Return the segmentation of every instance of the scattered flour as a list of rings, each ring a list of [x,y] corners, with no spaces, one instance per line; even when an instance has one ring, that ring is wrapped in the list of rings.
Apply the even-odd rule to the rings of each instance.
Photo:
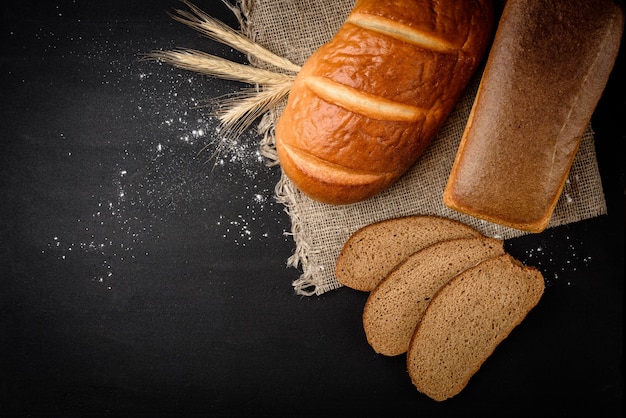
[[[254,132],[247,132],[237,139],[226,139],[220,136],[218,120],[210,114],[214,103],[206,100],[231,93],[229,83],[210,84],[211,79],[152,61],[140,61],[138,55],[158,46],[147,40],[144,44],[133,40],[115,41],[112,32],[96,36],[71,34],[65,36],[52,33],[41,33],[37,35],[52,41],[46,51],[55,53],[57,43],[82,45],[80,51],[85,51],[84,42],[89,44],[90,56],[82,56],[70,47],[62,51],[64,57],[97,69],[97,73],[76,69],[81,81],[100,80],[100,87],[131,101],[130,108],[135,110],[126,115],[128,107],[113,116],[118,119],[130,119],[136,128],[121,138],[110,138],[111,148],[119,150],[119,155],[103,169],[109,173],[98,193],[91,194],[92,212],[87,218],[76,219],[75,231],[63,231],[50,237],[43,253],[53,252],[62,263],[74,256],[87,254],[101,261],[94,268],[92,280],[110,289],[114,288],[116,272],[124,263],[150,255],[145,244],[159,240],[164,227],[174,218],[203,216],[212,230],[207,231],[207,240],[212,233],[231,245],[245,246],[253,240],[270,242],[277,228],[267,226],[268,222],[281,222],[285,212],[273,200],[274,182],[268,180],[270,170],[260,152],[257,137]],[[76,154],[71,148],[66,155],[70,158]],[[216,87],[226,91],[215,91]]]
[[[577,243],[569,236],[565,237],[564,244],[561,239],[557,239],[551,234],[550,240],[542,245],[535,248],[531,248],[526,251],[524,261],[526,264],[534,266],[543,271],[550,271],[554,273],[550,276],[545,276],[546,286],[558,285],[565,285],[569,286],[576,285],[569,280],[563,279],[571,276],[569,273],[577,271],[577,266],[582,261],[583,265],[589,264],[592,257],[583,255],[579,253],[579,249],[585,245],[581,242]]]

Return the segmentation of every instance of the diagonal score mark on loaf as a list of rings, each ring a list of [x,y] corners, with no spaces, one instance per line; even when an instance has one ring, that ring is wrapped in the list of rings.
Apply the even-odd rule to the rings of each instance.
[[[373,119],[380,119],[389,121],[408,122],[417,122],[420,117],[428,116],[428,109],[397,102],[381,96],[364,92],[360,90],[331,80],[327,78],[316,76],[311,76],[306,79],[306,86],[323,100],[345,108]],[[364,14],[354,13],[348,17],[346,23],[352,24],[362,29],[375,32],[392,37],[401,41],[415,45],[427,50],[440,53],[458,53],[458,49],[451,43],[427,31],[417,30],[408,26],[397,23],[390,19]]]
[[[365,14],[354,13],[348,17],[347,22],[359,27],[386,35],[390,36],[404,42],[410,43],[435,52],[448,53],[457,53],[456,46],[428,31],[418,30],[402,24],[390,19]]]
[[[305,81],[306,85],[319,97],[324,100],[358,113],[374,119],[381,119],[390,121],[413,122],[417,121],[421,116],[425,114],[424,110],[418,107],[400,103],[375,95],[363,92],[355,88],[347,86],[323,77],[315,76],[310,76]]]
[[[366,171],[351,169],[323,160],[287,144],[283,144],[285,151],[298,166],[312,175],[318,178],[323,178],[330,183],[335,183],[350,182],[355,185],[367,185],[380,180],[391,174],[386,172],[374,173]]]

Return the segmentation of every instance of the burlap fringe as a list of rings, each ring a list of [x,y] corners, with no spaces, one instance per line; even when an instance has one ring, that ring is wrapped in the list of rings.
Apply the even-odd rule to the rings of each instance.
[[[317,280],[308,261],[308,255],[312,251],[311,239],[305,235],[302,225],[303,221],[297,209],[298,207],[295,197],[297,193],[300,193],[283,173],[275,188],[275,200],[283,206],[291,221],[291,231],[285,234],[293,238],[295,245],[294,253],[287,259],[287,266],[302,270],[302,273],[299,278],[293,281],[292,285],[296,294],[306,296],[319,295],[336,287],[323,286],[320,280]],[[280,115],[280,109],[273,109],[264,114],[257,127],[257,131],[262,138],[260,142],[260,152],[266,159],[268,166],[280,166],[275,146],[275,125]],[[253,0],[240,0],[236,6],[229,6],[238,19],[242,33],[250,39],[255,41],[255,31],[249,17],[253,4]],[[255,57],[247,57],[253,65]]]
[[[226,0],[222,0],[223,4],[230,9],[239,23],[240,29],[236,35],[232,33],[188,0],[181,0],[191,11],[178,11],[173,18],[216,40],[232,46],[247,54],[247,59],[255,71],[249,71],[237,64],[194,50],[156,51],[146,57],[163,61],[183,69],[197,72],[216,77],[238,79],[255,86],[246,93],[227,100],[237,111],[235,120],[226,113],[218,113],[224,138],[230,135],[239,136],[260,116],[257,131],[262,138],[259,142],[260,152],[269,167],[279,165],[275,144],[275,124],[286,101],[284,92],[289,90],[294,77],[300,67],[266,49],[256,42],[255,29],[250,16],[256,0],[239,0],[234,4]],[[292,222],[291,231],[285,235],[292,235],[296,247],[294,253],[287,261],[287,267],[302,267],[304,274],[292,284],[297,294],[306,295],[319,294],[318,286],[310,269],[307,256],[312,251],[309,238],[304,235],[302,221],[297,209],[296,193],[299,193],[281,171],[281,178],[275,188],[275,200],[283,205]],[[258,112],[240,112],[239,104],[244,105],[242,109],[251,109],[246,105],[262,98],[263,80],[270,78],[270,85],[276,84],[276,77],[282,85],[279,90],[269,90],[272,100],[257,108]],[[228,72],[231,66],[239,69],[240,73],[235,74]],[[256,74],[260,71],[265,72],[262,77],[253,77],[250,73]],[[227,145],[230,141],[219,141],[218,148]],[[271,69],[260,69],[264,64],[270,64]],[[289,74],[285,81],[279,78],[285,74]],[[264,77],[268,74],[273,77]]]

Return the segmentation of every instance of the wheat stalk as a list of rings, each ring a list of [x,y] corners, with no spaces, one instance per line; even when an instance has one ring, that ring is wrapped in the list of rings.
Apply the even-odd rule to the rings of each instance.
[[[292,83],[295,76],[278,73],[247,65],[237,63],[209,54],[200,51],[189,49],[176,49],[178,50],[160,51],[154,51],[146,55],[146,59],[154,59],[182,69],[188,70],[215,77],[253,84],[267,85]]]
[[[215,112],[220,122],[220,130],[223,137],[210,159],[216,157],[225,145],[231,135],[238,138],[260,116],[275,107],[289,92],[295,78],[301,67],[271,52],[225,24],[211,17],[186,0],[182,0],[191,11],[176,10],[176,14],[170,14],[174,19],[196,30],[210,38],[227,45],[287,72],[286,74],[237,63],[200,51],[183,48],[165,51],[154,51],[144,56],[144,58],[157,60],[179,68],[210,76],[252,84],[257,87],[245,89],[223,101],[219,110]],[[224,3],[233,10],[231,5]]]
[[[188,1],[182,0],[192,11],[176,10],[177,15],[169,13],[172,18],[194,29],[212,39],[225,44],[234,48],[241,52],[251,55],[258,59],[290,72],[298,73],[301,67],[282,57],[277,55],[249,39],[222,22],[208,15]]]
[[[237,136],[241,135],[257,118],[269,110],[273,108],[289,93],[291,86],[291,82],[286,82],[282,84],[278,84],[245,90],[241,90],[238,94],[222,102],[224,108],[218,113],[218,118],[225,129],[225,134],[233,133]]]
[[[291,83],[286,83],[282,85],[273,85],[260,88],[251,88],[242,90],[221,102],[221,109],[215,113],[220,122],[220,130],[221,138],[218,142],[217,146],[209,158],[209,160],[216,158],[228,143],[236,143],[238,137],[260,116],[278,104],[279,101],[289,93]],[[199,152],[205,151],[216,142],[212,141]]]
[[[261,115],[271,109],[285,97],[289,92],[295,76],[277,73],[246,65],[236,63],[199,51],[183,49],[171,51],[155,51],[148,56],[182,69],[194,71],[211,76],[259,85],[260,87],[246,89],[222,102],[221,109],[216,113],[225,136],[232,134],[239,137]]]

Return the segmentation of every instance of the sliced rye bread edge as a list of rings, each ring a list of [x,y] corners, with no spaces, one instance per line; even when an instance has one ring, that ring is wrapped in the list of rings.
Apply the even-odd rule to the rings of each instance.
[[[545,281],[540,271],[534,267],[527,266],[510,255],[506,254],[486,260],[456,276],[440,289],[428,306],[411,340],[406,360],[407,370],[412,382],[418,391],[437,401],[442,401],[457,395],[466,387],[470,380],[497,348],[537,305],[545,289]],[[466,289],[474,281],[479,280],[478,286],[486,286],[487,291],[496,290],[492,288],[493,280],[485,277],[487,273],[481,273],[481,270],[495,267],[501,271],[503,267],[517,269],[514,281],[521,280],[530,280],[527,290],[528,296],[516,295],[522,303],[516,317],[504,322],[504,326],[488,338],[489,332],[478,334],[485,346],[481,352],[477,352],[477,345],[465,341],[467,352],[461,351],[459,355],[470,354],[471,365],[458,358],[451,358],[441,355],[443,349],[460,350],[462,346],[441,347],[443,344],[427,347],[438,352],[437,357],[431,356],[430,360],[437,358],[446,365],[434,364],[429,365],[415,364],[419,359],[423,340],[432,344],[438,330],[442,330],[442,322],[448,325],[454,320],[453,324],[459,327],[463,326],[461,322],[471,316],[472,320],[478,319],[475,315],[491,305],[476,305],[477,295],[465,301],[464,305],[474,303],[474,308],[464,310],[462,316],[442,319],[436,317],[442,314],[441,310],[455,305],[454,301],[448,299],[460,296],[456,293]],[[449,329],[444,338],[448,344],[453,344],[459,333],[457,329]],[[443,370],[449,374],[450,379],[446,382]],[[495,313],[488,310],[487,315],[493,319]],[[455,370],[454,362],[460,368]],[[503,317],[499,314],[496,319]],[[427,338],[425,334],[431,332]],[[479,302],[484,300],[478,297]],[[517,276],[522,275],[522,279]]]
[[[337,259],[335,273],[337,280],[343,285],[359,291],[372,291],[381,280],[397,265],[413,253],[433,243],[449,239],[483,235],[478,230],[461,222],[448,218],[432,215],[412,215],[383,220],[364,226],[353,233],[344,244]],[[399,245],[392,250],[390,246],[394,244]],[[376,238],[372,235],[381,234]]]
[[[430,301],[442,286],[461,272],[487,259],[505,253],[503,241],[497,239],[481,236],[468,238],[459,238],[441,241],[417,251],[395,267],[371,292],[364,306],[362,318],[363,326],[368,343],[377,353],[388,356],[396,356],[406,352],[415,329]]]

